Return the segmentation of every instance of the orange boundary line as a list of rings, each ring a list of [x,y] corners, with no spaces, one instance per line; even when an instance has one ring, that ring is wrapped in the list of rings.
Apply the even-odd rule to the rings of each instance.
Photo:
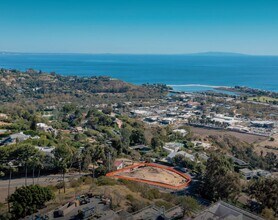
[[[191,179],[189,175],[182,173],[170,167],[165,166],[151,163],[140,163],[138,164],[132,165],[106,174],[107,177],[114,177],[116,178],[129,180],[139,182],[145,183],[161,187],[177,190],[179,190],[183,189],[189,185],[191,181]],[[138,168],[143,166],[146,166],[155,167],[173,172],[181,176],[187,180],[186,183],[176,186],[169,184],[159,182],[155,181],[146,180],[138,178],[134,178],[125,176],[118,175],[116,174],[120,173],[124,171],[128,171],[134,168]]]

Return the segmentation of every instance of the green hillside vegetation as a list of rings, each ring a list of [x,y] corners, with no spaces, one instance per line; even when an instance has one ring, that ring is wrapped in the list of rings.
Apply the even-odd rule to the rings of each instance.
[[[72,102],[80,103],[90,105],[90,104],[115,102],[137,100],[159,97],[166,94],[168,90],[167,85],[143,85],[141,86],[135,85],[105,76],[94,77],[61,76],[55,73],[50,73],[50,74],[30,69],[25,72],[13,70],[0,69],[0,102],[27,102],[45,105],[60,105],[61,103]]]
[[[248,100],[251,101],[261,102],[265,103],[269,103],[278,104],[278,98],[276,98],[265,96],[257,96],[255,97],[249,97]]]

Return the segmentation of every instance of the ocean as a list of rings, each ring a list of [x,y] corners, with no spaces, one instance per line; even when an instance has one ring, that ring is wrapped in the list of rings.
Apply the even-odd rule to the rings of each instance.
[[[197,91],[212,90],[218,86],[233,86],[238,85],[278,92],[278,56],[231,56],[177,55],[121,55],[101,54],[97,55],[91,54],[21,54],[12,53],[6,54],[2,53],[0,56],[0,67],[3,68],[24,70],[31,68],[48,72],[54,72],[64,75],[91,76],[97,76],[104,75],[123,80],[134,84],[153,83],[161,83],[171,85],[175,90],[184,91]]]

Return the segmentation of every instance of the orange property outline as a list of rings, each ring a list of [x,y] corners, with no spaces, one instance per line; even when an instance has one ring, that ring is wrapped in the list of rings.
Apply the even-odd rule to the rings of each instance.
[[[191,180],[190,176],[186,174],[180,172],[176,170],[171,167],[150,163],[137,163],[139,164],[132,165],[106,174],[107,177],[114,177],[116,178],[129,180],[139,182],[146,183],[148,184],[166,188],[177,190],[180,190],[185,188],[190,184]],[[181,176],[187,180],[186,182],[180,185],[176,186],[168,184],[155,181],[146,180],[138,178],[134,178],[125,176],[117,175],[119,173],[130,170],[136,168],[143,167],[141,166],[146,166],[155,167],[173,172]]]

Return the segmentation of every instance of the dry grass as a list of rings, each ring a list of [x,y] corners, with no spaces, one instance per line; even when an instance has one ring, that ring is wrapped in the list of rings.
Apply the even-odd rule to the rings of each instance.
[[[152,181],[168,184],[176,186],[183,184],[186,180],[181,176],[173,172],[163,169],[155,167],[150,167],[146,166],[144,167],[140,167],[130,172],[124,172],[117,174],[117,175],[130,177],[135,178]]]
[[[264,156],[267,152],[271,153],[271,152],[277,155],[278,155],[278,134],[274,134],[276,135],[273,135],[274,141],[269,141],[271,140],[267,139],[255,145],[255,151],[259,154],[260,154],[262,150]],[[271,148],[269,148],[265,146],[269,146]]]
[[[194,127],[190,127],[190,128],[193,133],[193,137],[197,138],[198,139],[204,139],[211,135],[219,135],[217,136],[229,135],[235,137],[240,141],[245,142],[251,144],[255,143],[259,143],[268,139],[269,138],[265,137],[249,134],[236,132],[223,130],[210,129],[204,128]]]

